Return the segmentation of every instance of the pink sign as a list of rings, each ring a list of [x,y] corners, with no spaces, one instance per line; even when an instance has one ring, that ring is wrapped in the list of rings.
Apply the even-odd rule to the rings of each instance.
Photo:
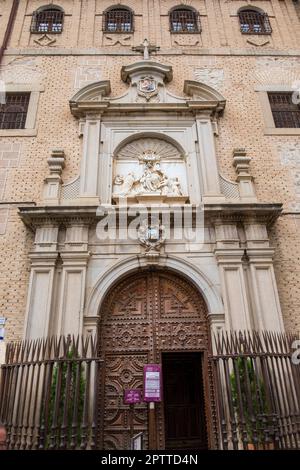
[[[140,403],[141,401],[141,391],[137,389],[126,389],[124,392],[124,403],[127,404],[131,404]]]
[[[160,402],[162,398],[162,394],[161,392],[162,388],[161,373],[161,365],[157,364],[149,364],[144,366],[144,401],[149,402]]]

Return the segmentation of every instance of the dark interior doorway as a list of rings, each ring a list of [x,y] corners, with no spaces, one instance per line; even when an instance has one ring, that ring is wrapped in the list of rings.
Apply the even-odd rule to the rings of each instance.
[[[165,431],[165,448],[176,450],[195,450],[208,449],[205,413],[203,386],[202,361],[202,353],[184,352],[186,353],[162,353],[163,376]]]

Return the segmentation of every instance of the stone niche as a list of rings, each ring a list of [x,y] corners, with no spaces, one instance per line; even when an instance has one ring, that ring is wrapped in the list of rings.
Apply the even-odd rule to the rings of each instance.
[[[120,198],[126,198],[130,202],[155,202],[162,203],[179,202],[184,203],[188,201],[186,166],[184,155],[174,144],[163,139],[152,137],[146,137],[133,140],[123,145],[116,153],[114,157],[113,182],[113,202],[119,202]]]

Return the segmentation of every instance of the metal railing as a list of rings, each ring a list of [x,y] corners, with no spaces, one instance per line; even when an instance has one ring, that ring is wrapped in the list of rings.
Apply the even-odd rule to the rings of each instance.
[[[6,99],[5,104],[0,104],[0,129],[24,129],[25,127],[27,115],[30,96],[30,93],[6,93]]]
[[[215,353],[211,357],[214,372],[215,388],[219,417],[219,430],[220,440],[219,447],[225,449],[291,449],[300,448],[300,366],[294,358],[297,336],[281,333],[258,332],[244,333],[231,332],[220,334],[215,340]]]
[[[34,449],[95,449],[101,446],[103,429],[99,420],[98,399],[101,385],[102,363],[97,342],[92,336],[73,338],[69,336],[7,344],[5,364],[1,365],[0,392],[0,423],[6,429],[6,448],[27,450]],[[216,432],[218,442],[217,447],[221,449],[300,449],[300,353],[295,348],[300,346],[297,336],[285,333],[255,332],[222,332],[212,342],[213,351],[209,356],[209,368],[213,374],[213,393],[217,411]]]
[[[27,450],[34,449],[92,449],[97,447],[97,408],[96,404],[98,377],[101,362],[97,355],[98,347],[94,338],[90,336],[85,339],[81,337],[73,338],[69,337],[51,338],[40,340],[11,343],[7,345],[5,364],[1,366],[0,411],[0,421],[6,430],[7,438],[7,448]]]
[[[116,33],[126,33],[133,32],[134,28],[133,27],[133,15],[131,10],[123,8],[114,8],[107,11],[103,16],[103,29],[105,32]]]
[[[31,29],[31,33],[48,33],[57,34],[62,33],[63,30],[64,14],[63,10],[50,8],[39,11],[34,12],[32,18]]]
[[[189,9],[175,9],[170,12],[169,18],[170,24],[170,31],[173,33],[192,33],[201,32],[200,17],[198,13],[193,10]]]
[[[272,30],[269,18],[267,14],[258,12],[253,10],[244,10],[239,12],[240,31],[244,34],[271,34]]]

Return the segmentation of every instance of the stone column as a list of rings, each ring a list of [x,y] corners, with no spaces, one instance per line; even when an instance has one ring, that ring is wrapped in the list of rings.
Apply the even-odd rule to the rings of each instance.
[[[284,330],[282,315],[279,299],[277,286],[274,271],[273,260],[274,250],[269,247],[269,240],[265,223],[261,223],[249,220],[245,225],[245,231],[247,242],[247,253],[249,266],[251,285],[252,297],[254,308],[254,327],[259,330],[282,331]]]
[[[62,334],[66,335],[71,334],[77,335],[83,333],[83,315],[85,292],[86,276],[86,272],[89,255],[87,250],[88,242],[88,226],[77,222],[67,228],[66,235],[65,250],[61,252],[62,268],[60,286],[60,295],[58,311],[57,326],[57,334]]]
[[[219,202],[225,200],[225,196],[221,193],[216,153],[215,147],[213,130],[210,113],[208,112],[204,112],[197,115],[196,118],[197,134],[198,138],[200,163],[201,173],[200,178],[202,178],[203,184],[203,202],[208,203]]]
[[[85,123],[83,127],[83,151],[81,163],[80,182],[80,198],[84,198],[86,203],[98,204],[99,200],[98,190],[100,147],[101,116],[102,115],[97,114],[87,115]]]
[[[251,313],[248,300],[247,291],[247,285],[243,265],[243,260],[244,250],[239,247],[239,240],[236,223],[230,222],[217,221],[215,224],[216,236],[216,248],[215,253],[219,268],[224,305],[225,315],[225,324],[227,329],[240,330],[245,330],[252,329],[252,322]]]
[[[26,310],[25,333],[25,338],[40,338],[48,335],[50,327],[52,310],[54,283],[55,268],[58,254],[57,247],[58,227],[53,224],[49,223],[37,228],[35,236],[35,250],[30,254],[31,264],[31,270],[30,277]]]

